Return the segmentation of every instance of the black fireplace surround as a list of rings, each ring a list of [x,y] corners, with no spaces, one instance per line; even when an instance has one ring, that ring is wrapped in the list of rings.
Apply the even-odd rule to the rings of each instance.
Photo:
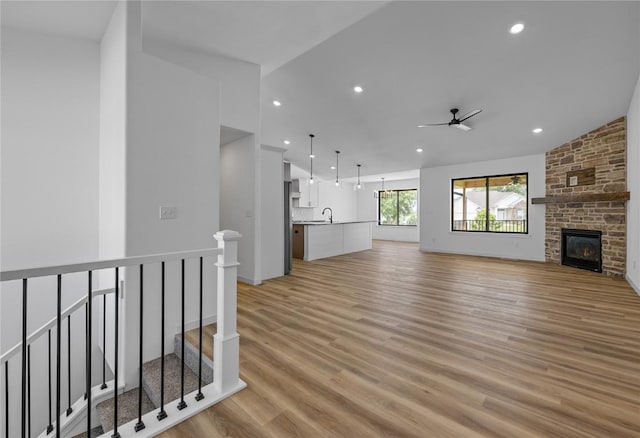
[[[597,272],[602,272],[601,239],[602,232],[598,231],[574,229],[567,229],[563,228],[561,231],[561,264]]]

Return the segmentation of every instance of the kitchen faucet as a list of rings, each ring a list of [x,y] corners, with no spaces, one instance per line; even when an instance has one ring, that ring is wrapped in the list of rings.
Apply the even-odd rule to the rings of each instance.
[[[331,224],[332,222],[333,224],[333,213],[331,208],[329,207],[327,207],[323,209],[322,214],[324,216],[326,210],[329,210],[330,214],[329,219]]]

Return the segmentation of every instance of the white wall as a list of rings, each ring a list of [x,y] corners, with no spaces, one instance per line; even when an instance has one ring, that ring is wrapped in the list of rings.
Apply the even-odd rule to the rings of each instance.
[[[639,295],[640,293],[640,175],[637,173],[640,168],[640,79],[639,77],[627,115],[627,188],[630,192],[631,197],[627,204],[627,256],[626,277],[629,282],[634,288]]]
[[[262,256],[261,279],[263,280],[284,275],[284,183],[283,149],[263,145],[261,152],[261,208],[262,212],[261,216]]]
[[[373,225],[372,232],[374,239],[414,242],[418,242],[420,237],[419,226],[387,226],[383,226],[377,225],[378,203],[378,199],[373,196],[374,192],[382,189],[381,181],[380,182],[365,183],[363,189],[357,192],[358,205],[357,208],[357,216],[358,220],[367,220],[376,221]],[[385,189],[419,189],[420,183],[420,179],[410,179],[406,180],[385,181]],[[418,190],[418,221],[420,221],[420,190]]]
[[[246,182],[251,182],[254,191],[253,206],[249,208],[252,212],[253,232],[245,232],[239,246],[240,251],[246,255],[239,261],[246,266],[240,268],[244,280],[259,284],[262,260],[261,255],[260,203],[261,199],[260,176],[260,89],[261,81],[259,65],[225,57],[193,52],[183,47],[173,46],[170,42],[154,40],[143,36],[142,46],[144,52],[176,64],[210,78],[220,84],[220,124],[253,134],[253,145],[251,162],[253,167]],[[249,263],[246,254],[253,255],[253,260]],[[246,170],[246,162],[242,165]],[[239,167],[238,172],[244,172]],[[227,188],[233,192],[234,188]],[[243,196],[241,192],[237,196]]]
[[[529,205],[529,233],[524,235],[489,233],[468,233],[451,231],[451,180],[457,178],[529,172],[529,198],[545,196],[545,155],[537,155],[449,166],[421,169],[420,184],[420,250],[427,251],[466,254],[540,261],[544,261],[545,219],[545,205]]]
[[[220,151],[220,228],[238,231],[244,237],[239,241],[238,252],[238,258],[240,265],[238,269],[238,276],[244,282],[251,284],[259,283],[255,270],[254,244],[255,232],[255,223],[254,163],[255,157],[253,149],[255,139],[253,134],[221,146]]]
[[[353,189],[353,183],[343,183],[338,187],[335,186],[335,180],[322,180],[315,177],[314,182],[318,191],[318,207],[314,208],[293,208],[293,217],[295,221],[306,220],[319,220],[324,219],[328,220],[329,216],[328,211],[323,217],[322,210],[326,207],[330,207],[333,211],[333,221],[350,221],[358,219],[357,202],[357,194]],[[292,165],[291,167],[292,179],[302,178],[309,179],[309,173],[299,167]]]
[[[31,267],[89,260],[98,258],[98,208],[99,66],[100,52],[98,43],[15,30],[3,26],[1,38],[2,119],[1,142],[1,266],[3,270],[18,266]],[[21,334],[21,282],[4,283],[0,295],[0,351],[4,352],[17,343]],[[28,330],[33,331],[55,315],[56,278],[43,278],[29,281]],[[32,345],[32,386],[40,389],[46,385],[46,337]],[[19,436],[19,378],[20,356],[10,362],[11,398],[11,436]],[[63,307],[67,306],[86,292],[86,276],[69,275],[63,278]],[[46,425],[46,398],[36,396],[32,404],[32,429],[40,432]],[[84,345],[84,314],[81,310],[72,317],[72,345]],[[72,348],[72,364],[84,364],[84,348]],[[66,322],[62,349],[63,365],[63,383],[66,387]],[[73,371],[79,382],[84,382],[84,366],[78,366]],[[78,384],[73,387],[72,397],[78,397],[84,389]]]
[[[145,38],[142,43],[144,52],[210,77],[221,83],[220,97],[221,119],[220,124],[255,134],[259,134],[260,120],[260,65],[220,56],[207,55],[190,51],[184,48],[173,46],[169,43]]]
[[[125,176],[126,132],[126,56],[127,50],[125,26],[125,9],[123,4],[119,4],[114,13],[100,44],[100,124],[99,171],[99,248],[100,258],[117,258],[125,256],[125,205],[126,199]]]

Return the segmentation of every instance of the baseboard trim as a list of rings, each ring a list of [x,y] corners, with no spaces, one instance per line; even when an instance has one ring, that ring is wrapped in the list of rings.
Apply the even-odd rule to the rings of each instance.
[[[524,258],[512,257],[504,255],[493,255],[474,252],[455,252],[442,250],[426,249],[421,247],[419,252],[428,253],[448,254],[455,255],[464,255],[469,256],[482,257],[505,260],[514,260],[530,262],[536,262],[545,263],[546,261],[543,257],[542,259],[530,258]]]
[[[185,322],[185,331],[192,330],[199,327],[199,320],[195,320],[191,321]],[[214,315],[203,317],[203,326],[209,325],[217,322],[217,315]],[[181,333],[181,325],[175,325],[175,335]]]
[[[261,281],[253,279],[251,279],[241,276],[238,275],[237,278],[238,281],[243,283],[248,284],[253,286],[261,284]]]
[[[636,294],[640,296],[640,286],[634,283],[628,275],[625,275],[625,279],[636,293]]]

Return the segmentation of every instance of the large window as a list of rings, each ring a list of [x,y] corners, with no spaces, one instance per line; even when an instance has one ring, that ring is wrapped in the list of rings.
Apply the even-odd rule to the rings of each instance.
[[[528,233],[528,216],[527,212],[528,198],[528,173],[456,179],[452,180],[452,209],[451,213],[452,231],[514,233]]]
[[[378,225],[404,226],[417,226],[417,189],[411,189],[409,190],[387,190],[378,192]]]

